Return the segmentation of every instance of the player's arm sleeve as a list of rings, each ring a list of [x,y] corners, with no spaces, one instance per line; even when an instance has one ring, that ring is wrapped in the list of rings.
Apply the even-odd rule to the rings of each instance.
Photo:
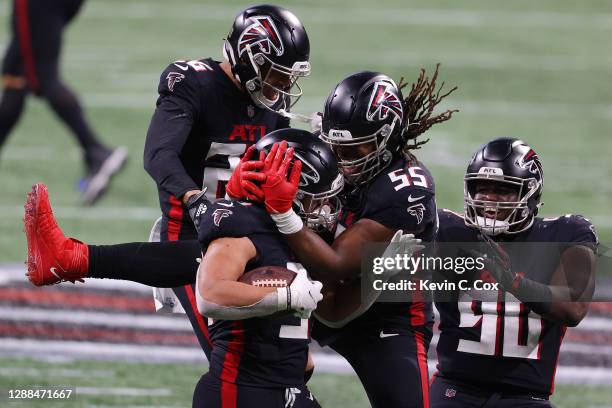
[[[513,292],[517,298],[547,319],[564,324],[571,327],[577,326],[586,315],[595,287],[595,279],[597,238],[591,223],[583,217],[577,216],[566,216],[561,221],[559,233],[556,240],[561,246],[561,254],[559,262],[548,285],[532,281],[526,278],[519,279]],[[533,298],[536,293],[537,300],[544,299],[538,302],[524,301],[526,297]]]
[[[564,218],[566,225],[562,234],[563,245],[560,263],[553,276],[551,283],[568,287],[570,300],[575,303],[591,301],[594,291],[594,286],[598,240],[593,224],[587,219],[577,214]],[[569,305],[576,312],[580,312],[583,307],[579,305]]]
[[[146,138],[144,154],[144,168],[162,189],[168,191],[180,199],[186,191],[195,190],[200,188],[187,173],[181,161],[180,155],[195,122],[198,118],[200,105],[198,84],[191,71],[181,72],[174,72],[171,65],[161,75],[158,89],[159,95],[156,108],[150,123]]]
[[[238,282],[239,277],[243,274],[247,264],[256,254],[255,248],[249,238],[243,237],[239,238],[219,238],[210,243],[198,270],[196,300],[199,312],[203,315],[215,319],[236,320],[268,315],[279,310],[279,298],[277,288],[268,288],[258,287]]]

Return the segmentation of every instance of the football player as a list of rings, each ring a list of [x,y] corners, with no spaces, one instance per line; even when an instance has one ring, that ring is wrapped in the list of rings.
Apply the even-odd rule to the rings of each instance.
[[[263,207],[249,202],[220,200],[209,207],[199,219],[199,238],[204,250],[202,262],[199,268],[196,294],[199,311],[205,316],[215,320],[209,327],[213,347],[209,372],[202,377],[196,388],[193,406],[282,407],[314,407],[319,406],[304,384],[304,370],[307,360],[309,336],[308,318],[321,298],[321,283],[309,281],[304,269],[293,261],[288,246]],[[288,141],[291,146],[285,155],[284,145],[274,144],[266,160],[270,171],[286,174],[289,169],[294,150],[299,160],[292,163],[290,179],[298,183],[302,166],[319,175],[316,180],[301,179],[300,199],[294,200],[302,216],[312,228],[324,230],[335,225],[335,211],[326,211],[337,208],[335,196],[342,189],[342,178],[332,154],[325,144],[306,131],[287,129],[274,132],[258,143],[257,148],[269,150],[273,143],[281,139]],[[256,287],[237,281],[246,270],[265,265],[277,265],[297,270],[297,275],[288,288]],[[290,315],[271,315],[288,310],[296,311],[298,316]]]
[[[127,162],[127,150],[122,147],[113,149],[106,146],[100,141],[86,119],[82,107],[73,91],[60,77],[59,60],[64,30],[75,17],[83,4],[83,0],[12,0],[11,37],[2,63],[2,98],[0,102],[0,148],[4,145],[10,133],[22,114],[29,93],[46,100],[50,107],[72,132],[76,138],[82,150],[87,174],[82,183],[82,202],[87,205],[94,204],[104,193],[111,179]]]
[[[440,244],[485,242],[486,270],[475,271],[470,280],[481,279],[499,284],[499,291],[493,291],[493,298],[483,298],[483,294],[458,290],[450,293],[451,297],[435,302],[440,314],[440,336],[437,348],[439,361],[431,388],[431,406],[436,408],[493,407],[552,407],[548,397],[553,393],[555,372],[561,343],[567,327],[574,327],[585,317],[594,289],[594,264],[597,239],[593,226],[586,218],[578,215],[568,215],[550,218],[537,217],[543,188],[543,170],[539,157],[531,147],[521,140],[500,137],[484,145],[475,153],[467,168],[464,185],[465,213],[461,215],[445,210],[439,212],[440,227],[437,238]]]
[[[331,246],[307,228],[289,205],[293,199],[281,182],[278,189],[264,189],[266,207],[297,257],[317,280],[321,280],[327,286],[359,277],[364,246],[373,242],[389,242],[398,229],[427,241],[435,239],[437,224],[434,181],[425,165],[417,159],[412,150],[422,145],[416,138],[434,124],[450,119],[453,111],[432,115],[435,106],[452,91],[442,95],[436,87],[437,70],[430,82],[423,72],[405,100],[400,87],[389,77],[380,73],[364,71],[347,77],[336,86],[327,98],[323,114],[322,139],[334,150],[347,185],[343,197],[343,209],[336,238]],[[430,303],[415,301],[410,303],[376,303],[349,322],[344,321],[341,327],[324,319],[313,327],[313,336],[321,345],[328,345],[347,359],[355,370],[363,384],[371,404],[375,407],[428,407],[428,377],[426,355],[432,332],[433,315]]]
[[[248,145],[254,144],[268,132],[289,126],[288,111],[301,95],[298,79],[309,74],[309,40],[303,25],[293,13],[280,7],[269,5],[256,5],[239,12],[223,45],[224,60],[220,62],[210,58],[174,61],[162,72],[158,88],[159,98],[147,133],[144,155],[144,167],[157,184],[162,215],[160,241],[196,240],[197,233],[186,207],[189,200],[202,190],[207,190],[208,199],[224,198],[228,179]],[[189,317],[204,352],[209,355],[209,342],[206,338],[206,332],[198,318],[193,298],[194,290],[190,284],[173,289]]]
[[[198,312],[215,320],[210,329],[211,353],[209,373],[203,376],[194,393],[194,406],[231,406],[314,407],[319,406],[304,385],[308,346],[308,317],[320,298],[320,284],[308,281],[303,269],[292,260],[288,246],[264,209],[249,202],[221,200],[214,203],[207,202],[197,215],[199,230],[199,252],[188,254],[186,265],[191,266],[194,256],[203,256],[195,298]],[[342,189],[343,181],[333,154],[325,144],[305,130],[283,129],[269,135],[256,146],[261,150],[271,150],[267,163],[270,170],[287,171],[293,152],[301,159],[292,164],[292,180],[299,180],[301,165],[318,175],[317,179],[303,179],[294,207],[308,226],[319,232],[334,228],[340,204],[336,196]],[[64,237],[54,218],[44,184],[34,185],[26,204],[25,228],[27,233],[30,274],[49,275],[75,270],[83,259],[76,257],[70,262],[58,264],[56,260],[79,245],[77,241]],[[300,272],[289,288],[275,289],[253,287],[237,281],[243,272],[261,265],[275,265],[294,268]],[[185,246],[190,240],[171,243],[147,243],[143,245],[152,247]],[[302,319],[290,315],[267,317],[281,310],[298,311]],[[286,144],[276,144],[283,139],[289,140],[291,147],[285,156]],[[174,255],[184,255],[180,250]]]

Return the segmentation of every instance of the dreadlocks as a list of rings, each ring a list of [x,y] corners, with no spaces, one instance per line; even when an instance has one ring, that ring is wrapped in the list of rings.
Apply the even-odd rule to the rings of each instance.
[[[454,113],[459,111],[455,109],[451,110],[447,110],[442,113],[437,115],[433,115],[434,108],[446,97],[456,90],[456,86],[451,89],[442,95],[442,89],[445,83],[443,82],[436,91],[437,84],[438,72],[440,64],[438,63],[431,80],[426,75],[425,69],[421,68],[419,77],[417,81],[411,85],[411,89],[408,95],[402,102],[405,114],[403,120],[402,126],[404,129],[403,142],[405,151],[418,149],[424,144],[430,140],[428,139],[420,141],[415,140],[435,124],[444,122],[450,119]],[[405,88],[408,84],[403,77],[400,79],[399,90]]]

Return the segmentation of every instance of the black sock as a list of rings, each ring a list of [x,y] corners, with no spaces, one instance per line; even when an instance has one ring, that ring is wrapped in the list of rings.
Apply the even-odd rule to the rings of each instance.
[[[69,88],[62,83],[58,82],[55,86],[50,87],[48,91],[45,92],[44,96],[47,100],[54,111],[69,128],[70,128],[77,138],[79,143],[85,152],[104,148],[98,140],[85,119],[84,114],[77,98]]]
[[[27,89],[12,89],[4,88],[2,99],[0,102],[0,146],[1,148],[7,139],[10,132],[20,117],[24,107],[27,94]]]
[[[198,265],[196,259],[202,256],[200,243],[196,240],[185,241],[133,243],[113,245],[89,245],[89,261],[88,278],[104,278],[126,280],[132,281],[155,287],[177,287],[195,282]]]

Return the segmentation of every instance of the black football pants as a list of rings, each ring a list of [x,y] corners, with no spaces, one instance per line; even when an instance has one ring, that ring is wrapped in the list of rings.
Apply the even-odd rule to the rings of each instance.
[[[305,385],[287,388],[274,388],[250,387],[223,382],[208,373],[201,377],[195,389],[193,399],[193,408],[320,408],[320,405]]]
[[[532,394],[516,393],[510,394],[506,393],[486,391],[483,387],[476,385],[471,386],[465,383],[461,383],[440,377],[436,377],[430,387],[430,398],[431,408],[548,408],[553,408],[553,405],[548,400],[546,396]]]

